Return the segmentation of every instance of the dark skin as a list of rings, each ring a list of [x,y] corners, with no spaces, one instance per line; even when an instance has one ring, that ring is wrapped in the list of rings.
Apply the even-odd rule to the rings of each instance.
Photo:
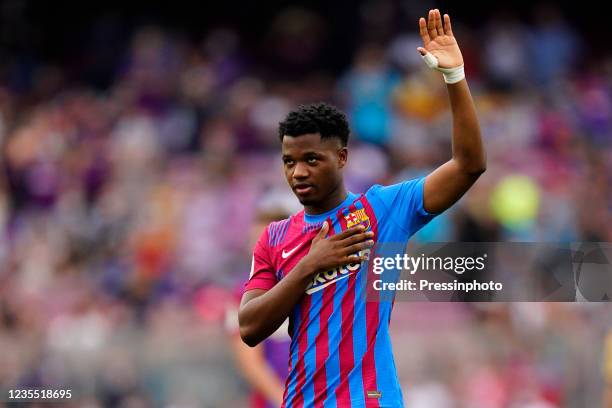
[[[276,285],[268,291],[256,289],[245,292],[242,299],[239,314],[240,333],[243,340],[250,346],[254,346],[271,334],[281,325],[301,298],[314,275],[359,260],[349,256],[360,249],[370,247],[372,234],[364,233],[361,226],[354,227],[334,236],[326,237],[330,226],[324,225],[312,243],[309,253]],[[426,211],[436,214],[443,212],[463,196],[485,170],[486,160],[477,115],[467,83],[465,79],[447,86],[453,120],[452,139],[452,158],[427,176],[424,184],[423,205]],[[342,171],[348,159],[348,151],[337,138],[323,138],[318,134],[309,134],[296,137],[284,136],[282,143],[283,159],[286,179],[308,214],[321,214],[338,206],[347,196],[342,177]],[[441,16],[437,9],[429,12],[428,19],[419,19],[419,28],[424,47],[419,47],[418,51],[423,55],[427,52],[432,53],[438,59],[440,67],[453,68],[463,64],[461,53],[452,32],[448,15]]]
[[[347,195],[343,182],[342,171],[347,162],[348,152],[337,137],[323,138],[319,133],[302,135],[298,137],[284,136],[282,143],[282,157],[285,176],[288,183],[305,209],[306,213],[315,215],[323,213],[334,208],[344,201]]]

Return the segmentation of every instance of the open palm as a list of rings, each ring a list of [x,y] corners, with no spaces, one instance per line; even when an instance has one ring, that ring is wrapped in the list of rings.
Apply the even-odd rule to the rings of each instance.
[[[444,16],[444,24],[443,24],[441,15],[438,9],[429,11],[427,22],[424,17],[419,19],[419,29],[421,38],[422,38],[424,47],[417,47],[422,56],[428,52],[437,58],[439,68],[453,68],[463,65],[463,60],[462,55],[456,40],[452,32],[450,18],[447,13]]]

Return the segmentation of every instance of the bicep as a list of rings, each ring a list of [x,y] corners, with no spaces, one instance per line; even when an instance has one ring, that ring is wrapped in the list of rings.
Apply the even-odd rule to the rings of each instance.
[[[428,213],[438,214],[446,210],[462,197],[474,183],[477,179],[479,175],[467,173],[461,169],[457,162],[451,159],[439,167],[427,176],[424,183],[423,200],[423,207]]]

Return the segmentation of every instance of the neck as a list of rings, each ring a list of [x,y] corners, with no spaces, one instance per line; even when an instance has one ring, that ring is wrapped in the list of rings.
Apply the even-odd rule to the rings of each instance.
[[[311,215],[317,215],[322,214],[329,211],[338,206],[346,199],[348,194],[345,188],[343,183],[324,199],[320,202],[312,205],[305,205],[304,208],[306,214]]]

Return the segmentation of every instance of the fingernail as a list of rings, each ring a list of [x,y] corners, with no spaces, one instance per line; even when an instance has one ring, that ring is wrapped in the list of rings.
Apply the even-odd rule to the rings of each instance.
[[[371,231],[369,231],[365,234],[369,237],[375,236],[373,235],[375,234]]]
[[[372,246],[374,243],[374,241],[372,240],[368,240],[367,243],[368,245]]]

